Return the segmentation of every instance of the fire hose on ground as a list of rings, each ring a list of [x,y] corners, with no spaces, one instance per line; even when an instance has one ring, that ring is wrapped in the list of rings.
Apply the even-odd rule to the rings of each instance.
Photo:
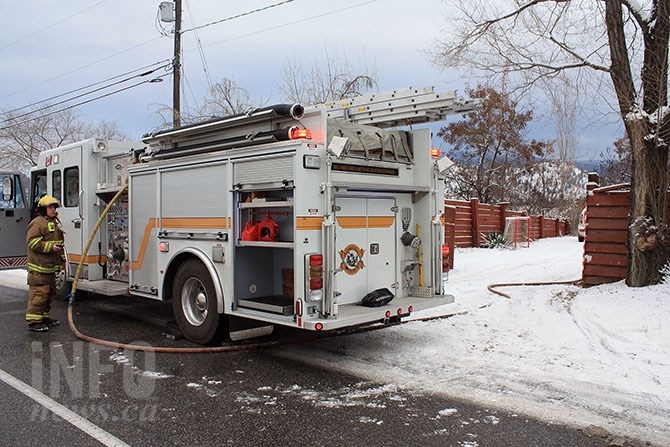
[[[557,285],[577,285],[581,283],[581,278],[576,280],[562,281],[538,282],[529,282],[507,283],[501,283],[491,284],[487,286],[487,290],[502,297],[507,299],[511,299],[511,296],[505,293],[498,290],[497,289],[501,287],[519,287],[534,286]]]

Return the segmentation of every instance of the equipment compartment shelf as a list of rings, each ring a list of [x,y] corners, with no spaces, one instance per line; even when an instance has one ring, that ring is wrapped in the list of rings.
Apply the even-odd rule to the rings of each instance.
[[[241,247],[262,247],[285,248],[294,248],[294,242],[279,242],[257,241],[251,241],[239,240],[237,245]]]
[[[257,202],[243,202],[239,203],[239,208],[243,209],[254,208],[280,208],[293,207],[293,201],[259,201]]]

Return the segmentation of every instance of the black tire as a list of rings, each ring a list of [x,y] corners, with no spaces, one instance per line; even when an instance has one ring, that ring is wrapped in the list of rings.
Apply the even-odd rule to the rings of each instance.
[[[173,312],[179,328],[186,339],[199,344],[215,344],[219,342],[226,336],[228,331],[227,316],[217,314],[217,299],[211,276],[202,263],[195,259],[186,260],[178,269],[174,281],[172,300]]]
[[[584,238],[585,240],[584,236],[582,236],[578,235],[578,242],[584,242]]]

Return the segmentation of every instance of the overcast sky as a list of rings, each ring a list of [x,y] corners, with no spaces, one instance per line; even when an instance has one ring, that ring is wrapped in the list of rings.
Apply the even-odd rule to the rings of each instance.
[[[196,32],[186,31],[183,36],[183,58],[185,78],[182,107],[191,107],[205,95],[208,84],[204,65],[213,83],[229,77],[248,90],[253,99],[263,98],[270,103],[282,102],[280,86],[286,61],[312,66],[314,60],[321,60],[326,49],[332,54],[345,54],[351,63],[362,66],[364,60],[376,67],[379,92],[410,86],[417,87],[435,86],[437,91],[457,90],[462,93],[468,81],[453,71],[443,71],[431,64],[425,52],[437,38],[445,36],[449,27],[449,12],[441,0],[296,0],[262,11],[212,25],[207,24],[282,2],[278,0],[184,0],[183,30],[204,26]],[[158,0],[69,0],[65,2],[33,0],[14,1],[0,0],[0,109],[7,110],[20,107],[171,58],[173,53],[173,36],[162,36],[157,24]],[[152,114],[155,104],[172,104],[172,79],[168,75],[162,83],[145,84],[77,108],[86,119],[116,121],[124,131],[136,138],[160,125],[160,118]],[[591,139],[607,141],[597,145],[601,150],[618,135],[611,127],[581,133],[583,152],[593,152]],[[534,126],[535,138],[554,138],[552,127],[538,122]],[[202,45],[201,58],[196,36]],[[173,25],[163,24],[167,31]],[[155,75],[165,74],[160,69]]]

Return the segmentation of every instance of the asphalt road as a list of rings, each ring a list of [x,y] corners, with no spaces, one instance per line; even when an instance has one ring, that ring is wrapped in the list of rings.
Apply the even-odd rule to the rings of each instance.
[[[191,446],[398,446],[530,446],[592,447],[609,445],[605,439],[588,435],[578,430],[436,396],[412,393],[390,384],[374,383],[327,369],[327,365],[317,368],[276,355],[271,347],[249,351],[207,354],[159,354],[125,351],[98,346],[77,339],[67,327],[65,303],[56,303],[51,314],[62,322],[48,333],[29,333],[23,320],[27,292],[0,286],[0,412],[0,446],[76,445]],[[195,346],[183,340],[172,341],[164,337],[165,322],[171,319],[169,306],[143,299],[91,296],[75,304],[74,317],[77,328],[87,335],[118,341],[147,343],[156,346]]]

